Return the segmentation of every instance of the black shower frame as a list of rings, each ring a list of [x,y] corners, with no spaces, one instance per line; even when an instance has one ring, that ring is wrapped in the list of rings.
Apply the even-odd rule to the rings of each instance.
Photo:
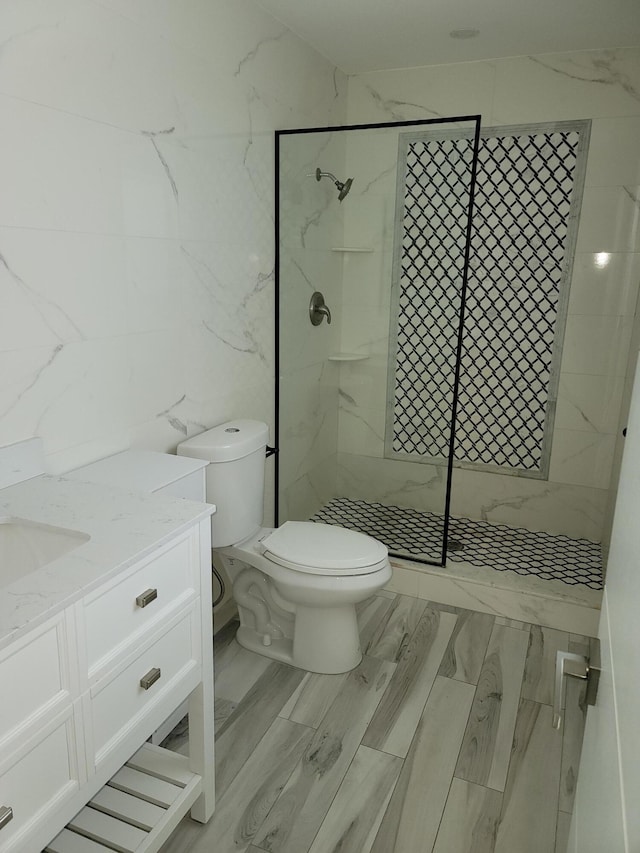
[[[458,396],[463,338],[473,215],[481,128],[481,114],[474,114],[430,119],[290,129],[275,130],[275,209],[274,213],[275,233],[274,273],[275,285],[275,447],[280,448],[280,294],[280,213],[280,139],[284,136],[376,129],[400,127],[432,126],[466,122],[475,124],[467,223],[461,293],[452,408],[444,512],[444,520],[441,558],[439,563],[426,559],[391,553],[395,556],[423,564],[445,566],[449,524],[458,401]],[[274,481],[274,526],[279,526],[279,453],[275,453]]]

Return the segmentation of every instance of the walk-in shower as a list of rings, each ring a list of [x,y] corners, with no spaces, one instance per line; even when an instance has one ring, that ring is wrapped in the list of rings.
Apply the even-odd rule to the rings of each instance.
[[[576,487],[557,450],[568,440],[568,416],[562,398],[577,372],[563,346],[589,131],[588,121],[481,129],[479,116],[277,133],[278,210],[278,362],[277,409],[279,457],[277,488],[278,521],[308,518],[361,530],[382,539],[395,557],[461,572],[466,565],[533,577],[538,582],[600,588],[603,511],[593,511],[593,492]],[[308,325],[309,298],[321,290],[332,310],[332,325]],[[321,160],[354,177],[343,183],[316,165]],[[326,176],[335,183],[340,201],[350,189],[349,204],[340,205]]]

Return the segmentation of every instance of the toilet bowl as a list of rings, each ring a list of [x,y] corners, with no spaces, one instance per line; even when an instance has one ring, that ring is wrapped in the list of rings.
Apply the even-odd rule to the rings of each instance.
[[[177,454],[207,459],[207,500],[216,504],[217,512],[212,518],[212,540],[215,558],[221,561],[231,580],[240,618],[237,640],[242,646],[260,654],[317,673],[342,673],[357,666],[362,658],[355,607],[380,589],[390,580],[392,574],[386,547],[372,537],[332,525],[290,521],[275,529],[261,527],[265,452],[268,434],[266,425],[256,421],[240,420],[221,425],[179,445]]]

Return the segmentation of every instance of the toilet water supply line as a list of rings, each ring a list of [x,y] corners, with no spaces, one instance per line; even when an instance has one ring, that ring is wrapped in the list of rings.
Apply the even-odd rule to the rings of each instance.
[[[212,572],[215,576],[220,586],[220,593],[216,599],[212,602],[212,608],[214,608],[223,600],[226,591],[226,587],[224,581],[222,577],[213,564],[213,550],[212,552]]]
[[[255,568],[246,568],[239,576],[234,584],[233,592],[237,604],[244,607],[251,612],[255,620],[257,633],[262,636],[263,645],[267,646],[271,645],[273,635],[281,633],[270,621],[268,608],[265,602],[249,591],[253,585],[264,586],[266,581],[264,575]]]

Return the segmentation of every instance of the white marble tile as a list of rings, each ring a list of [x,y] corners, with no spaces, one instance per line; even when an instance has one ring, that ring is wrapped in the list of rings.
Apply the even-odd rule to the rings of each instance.
[[[600,317],[585,315],[572,315],[567,318],[561,370],[567,373],[578,373],[605,376],[625,376],[632,322],[631,318],[606,316]]]
[[[339,414],[339,447],[342,452],[363,454],[368,457],[383,457],[384,453],[385,421],[385,408],[372,409],[361,406],[355,406],[341,396]]]
[[[382,357],[372,356],[362,361],[344,362],[340,365],[339,384],[339,395],[343,404],[377,410],[386,409],[387,361]]]
[[[0,233],[0,279],[4,304],[12,307],[0,314],[0,348],[8,350],[36,346],[54,346],[75,341],[125,334],[127,327],[127,290],[124,242],[121,238],[98,235],[65,233],[17,228],[1,228]]]
[[[282,483],[285,487],[316,466],[319,461],[336,452],[338,431],[338,390],[331,382],[335,372],[330,365],[324,363],[305,368],[292,376],[282,377],[280,387],[281,440],[279,463]]]
[[[622,377],[614,378],[564,373],[560,377],[554,427],[558,430],[572,430],[613,434],[617,432],[623,392],[624,381]]]
[[[336,474],[335,455],[322,460],[314,468],[295,481],[282,491],[282,497],[280,509],[280,523],[285,520],[307,520],[336,494]]]
[[[389,350],[389,316],[388,291],[384,300],[376,300],[374,291],[376,278],[371,278],[371,293],[353,297],[347,289],[343,293],[343,299],[341,307],[341,350],[348,352],[366,353],[370,356],[378,355],[386,358]],[[346,289],[349,283],[345,282]]]
[[[540,56],[519,57],[495,61],[495,88],[490,120],[493,125],[503,124],[560,121],[567,119],[630,116],[638,115],[638,92],[640,88],[640,67],[637,47],[614,50],[548,54]]]
[[[171,236],[176,233],[177,219],[176,203],[164,169],[147,138],[50,109],[0,95],[0,104],[5,118],[0,146],[0,175],[4,188],[0,206],[0,221],[3,225],[99,233]]]
[[[637,185],[627,186],[587,187],[584,192],[576,246],[576,251],[597,253],[636,252],[640,251],[640,233],[637,225],[639,206]]]
[[[348,164],[345,171],[350,177],[354,176],[352,188],[349,195],[349,207],[345,208],[344,225],[344,246],[373,248],[379,251],[391,252],[394,244],[395,224],[396,162],[397,154],[394,150],[393,161],[374,173],[361,166],[356,157],[353,165]]]
[[[418,572],[400,567],[394,565],[393,570],[393,576],[385,588],[388,591],[410,596],[419,597],[419,585],[420,577]]]
[[[384,317],[388,323],[390,304],[390,289],[392,278],[392,254],[391,250],[354,241],[348,245],[364,251],[342,253],[343,261],[343,277],[342,302],[344,306],[354,307],[358,305],[362,308],[367,307],[376,311],[378,316]]]
[[[403,460],[379,459],[352,454],[338,453],[338,489],[342,496],[357,499],[369,499],[392,505],[398,505],[438,512],[443,510],[446,487],[446,473],[444,467],[407,462]]]
[[[0,25],[8,23],[13,31],[4,56],[1,90],[4,94],[103,122],[133,130],[165,128],[176,124],[180,115],[175,89],[171,52],[159,40],[150,38],[143,29],[133,27],[120,15],[112,14],[97,4],[88,4],[72,0],[53,0],[47,5],[29,0],[23,4],[6,3]]]
[[[486,117],[491,113],[495,71],[493,62],[442,65],[400,70],[396,72],[377,72],[353,75],[349,81],[349,119],[354,122],[427,119],[437,117],[456,115],[474,115],[480,113]]]
[[[129,372],[129,384],[131,423],[134,424],[154,418],[170,418],[173,407],[180,402],[184,394],[182,362],[180,357],[176,358],[176,353],[181,353],[182,339],[180,334],[170,331],[160,331],[127,337],[126,344]]]
[[[4,378],[2,385],[3,408],[0,423],[0,442],[4,444],[19,440],[26,435],[42,435],[46,454],[51,453],[126,429],[130,423],[127,400],[128,386],[128,368],[126,348],[121,337],[59,345],[53,347],[13,351],[0,354],[0,372]]]
[[[552,533],[599,541],[606,507],[606,492],[601,489],[516,477],[506,477],[498,474],[458,469],[454,469],[451,513],[456,516],[467,517]]]
[[[127,333],[131,334],[179,328],[184,323],[182,290],[184,285],[181,247],[177,242],[159,239],[127,237],[124,242],[124,283],[126,287],[125,307]]]
[[[603,435],[598,433],[573,430],[557,429],[554,433],[554,439],[550,462],[549,481],[588,486],[603,489],[609,489],[611,476],[616,437],[612,435]]]
[[[467,580],[448,577],[429,572],[419,574],[418,585],[418,596],[427,600],[439,602],[526,622],[564,630],[574,631],[577,626],[584,630],[586,635],[596,636],[600,610],[596,608],[528,593],[517,592],[479,584]]]
[[[579,252],[575,254],[568,310],[569,315],[579,314],[629,316],[634,316],[640,277],[640,255],[633,253],[601,253],[597,252],[585,253]]]
[[[273,421],[273,313],[274,249],[273,131],[276,127],[344,123],[347,79],[275,20],[247,3],[206,4],[87,2],[79,0],[8,0],[0,10],[4,43],[0,101],[3,112],[0,221],[0,285],[3,297],[2,356],[7,373],[0,392],[1,438],[9,441],[40,432],[55,469],[132,445],[169,449],[181,438],[234,415],[246,415]],[[336,141],[329,152],[339,172],[344,144]],[[318,184],[310,178],[303,191],[317,201]],[[325,231],[340,233],[342,218],[334,216]],[[318,153],[301,151],[300,161]]]
[[[509,570],[498,570],[488,565],[478,566],[465,561],[455,562],[448,560],[445,567],[417,563],[408,558],[403,559],[393,557],[393,564],[408,570],[417,571],[421,576],[426,573],[447,579],[452,578],[458,581],[475,583],[489,587],[519,593],[526,593],[595,608],[600,606],[602,592],[582,584],[570,585],[556,579],[544,579],[532,574],[521,575]]]
[[[640,165],[638,157],[638,151],[640,147],[640,116],[636,114],[606,118],[597,118],[592,120],[585,186],[640,185]]]

